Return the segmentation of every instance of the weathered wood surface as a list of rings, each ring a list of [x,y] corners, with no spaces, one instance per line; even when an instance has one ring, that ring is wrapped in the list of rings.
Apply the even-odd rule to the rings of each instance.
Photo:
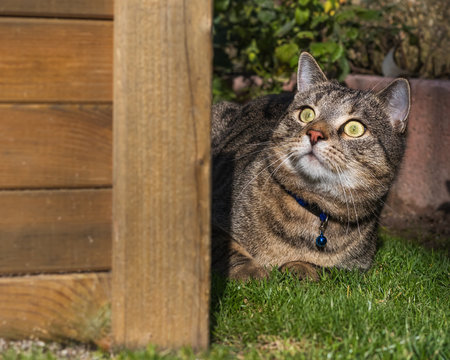
[[[112,182],[112,105],[28,105],[22,104],[10,105],[0,104],[0,189],[25,188],[64,188],[102,186],[111,186]]]
[[[7,16],[27,16],[50,17],[88,18],[106,18],[111,19],[113,16],[113,0],[27,0],[0,0],[0,15]]]
[[[145,346],[149,342],[165,347],[189,345],[199,349],[208,345],[208,327],[210,272],[210,155],[211,41],[211,21],[212,9],[210,0],[197,0],[184,3],[179,1],[117,0],[115,10],[114,182],[113,207],[113,297],[112,306],[114,339],[117,344],[133,347]]]
[[[0,274],[12,274],[46,272],[91,271],[110,269],[111,265],[111,208],[111,189],[94,189],[96,190],[42,191],[0,191]],[[0,309],[4,305],[0,302]]]
[[[112,44],[113,26],[112,21],[90,20],[68,20],[0,17],[0,102],[107,102],[112,100],[112,59],[113,55]]]
[[[110,274],[106,273],[51,275],[43,275],[23,277],[0,278],[0,338],[13,339],[20,339],[32,337],[43,339],[71,339],[86,342],[92,341],[104,346],[108,344],[110,335]]]

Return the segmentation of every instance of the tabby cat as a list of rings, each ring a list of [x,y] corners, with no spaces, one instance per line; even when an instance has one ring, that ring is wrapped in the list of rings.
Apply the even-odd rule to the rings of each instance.
[[[406,79],[397,79],[380,92],[353,90],[328,80],[312,56],[303,52],[299,59],[296,94],[267,95],[242,106],[225,102],[213,106],[212,142],[213,166],[213,269],[235,279],[264,278],[273,267],[289,271],[303,278],[317,279],[317,268],[328,267],[368,269],[375,254],[378,220],[390,187],[398,170],[405,148],[407,118],[410,106],[410,88]]]

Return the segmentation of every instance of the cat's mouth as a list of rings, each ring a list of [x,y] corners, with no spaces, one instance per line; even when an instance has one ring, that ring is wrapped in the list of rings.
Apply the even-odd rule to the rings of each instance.
[[[305,155],[304,158],[306,158],[308,161],[313,162],[311,165],[315,165],[317,163],[323,166],[324,166],[323,162],[321,161],[319,157],[316,156],[313,151],[311,151]]]
[[[331,175],[329,167],[324,161],[311,150],[311,151],[305,154],[299,158],[298,162],[299,170],[308,177],[312,179],[323,179],[324,177],[328,178]]]

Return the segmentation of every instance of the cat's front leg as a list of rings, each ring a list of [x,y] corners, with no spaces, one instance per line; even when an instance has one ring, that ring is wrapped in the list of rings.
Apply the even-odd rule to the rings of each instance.
[[[306,263],[302,261],[291,261],[286,263],[279,267],[279,270],[282,272],[288,271],[292,273],[302,279],[308,278],[310,280],[315,281],[319,281],[319,276],[316,269],[312,264]]]
[[[225,231],[219,228],[213,227],[212,246],[213,250],[212,253],[213,260],[212,264],[213,270],[232,279],[246,281],[250,279],[260,279],[267,278],[269,275],[268,271],[263,267],[259,265],[249,253]]]
[[[246,257],[242,263],[240,259],[239,262],[232,262],[228,272],[228,277],[232,279],[238,280],[247,281],[251,279],[263,279],[268,277],[269,275],[268,271],[264,268],[258,265],[254,260]]]

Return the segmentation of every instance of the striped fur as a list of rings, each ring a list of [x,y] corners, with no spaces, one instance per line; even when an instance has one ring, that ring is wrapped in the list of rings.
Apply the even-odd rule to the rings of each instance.
[[[288,269],[303,277],[317,278],[316,267],[329,267],[369,269],[375,253],[378,219],[390,187],[399,167],[405,146],[405,129],[409,106],[409,86],[405,80],[398,80],[379,93],[349,89],[327,80],[312,57],[304,52],[299,59],[299,91],[295,94],[285,94],[262,97],[242,106],[229,103],[221,103],[213,107],[212,143],[213,161],[213,268],[233,278],[242,279],[266,277],[268,269],[275,266],[283,270]],[[329,222],[326,234],[329,243],[322,251],[315,244],[320,222],[317,215],[300,206],[286,189],[329,214]],[[351,119],[357,119],[366,126],[366,133],[358,138],[350,138],[343,133],[343,125]],[[307,105],[315,110],[316,118],[306,125],[298,119],[299,109]],[[313,145],[307,132],[313,129],[321,132],[325,137]]]

